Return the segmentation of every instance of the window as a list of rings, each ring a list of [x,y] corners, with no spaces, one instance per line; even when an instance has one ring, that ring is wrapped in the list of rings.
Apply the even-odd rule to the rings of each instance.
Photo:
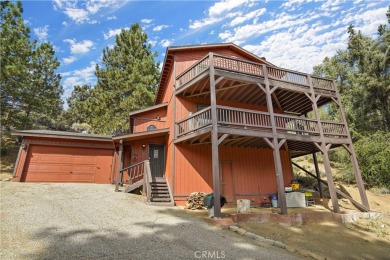
[[[152,131],[157,129],[156,126],[152,125],[150,125],[147,127],[147,131]]]

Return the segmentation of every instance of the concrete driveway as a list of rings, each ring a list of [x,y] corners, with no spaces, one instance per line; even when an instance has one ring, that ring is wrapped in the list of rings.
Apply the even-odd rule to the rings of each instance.
[[[59,184],[21,183],[1,182],[1,246],[0,259],[200,259],[204,258],[225,259],[296,259],[294,255],[280,248],[258,244],[249,238],[243,237],[227,230],[221,230],[214,227],[200,219],[191,216],[180,209],[163,207],[149,206],[144,203],[140,196],[123,193],[115,193],[113,185],[81,184]]]

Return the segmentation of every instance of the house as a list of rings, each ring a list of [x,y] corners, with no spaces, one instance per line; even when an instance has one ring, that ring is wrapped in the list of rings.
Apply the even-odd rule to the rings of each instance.
[[[104,179],[109,182],[116,182],[116,190],[127,183],[126,192],[142,187],[151,203],[184,204],[189,194],[195,191],[214,192],[215,198],[214,215],[220,217],[219,199],[221,192],[230,203],[243,198],[259,203],[270,194],[278,194],[282,214],[288,213],[284,188],[292,181],[292,157],[322,152],[334,212],[339,212],[339,208],[328,155],[329,149],[342,146],[350,153],[356,179],[360,193],[363,209],[370,210],[337,88],[332,80],[278,67],[232,43],[171,47],[167,49],[154,106],[129,113],[130,133],[110,138],[94,136],[82,141],[90,145],[99,143],[94,161],[98,164],[100,152],[108,149],[112,157]],[[318,108],[329,103],[337,104],[340,114],[340,121],[327,121],[320,118]],[[15,178],[28,181],[31,164],[22,162],[32,154],[21,149],[26,156],[20,156]],[[56,135],[55,144],[63,145],[65,139]],[[24,132],[26,145],[32,136]],[[82,138],[78,136],[67,137],[81,139],[73,142],[80,144]],[[34,138],[50,138],[42,135]],[[100,178],[95,173],[95,180]]]

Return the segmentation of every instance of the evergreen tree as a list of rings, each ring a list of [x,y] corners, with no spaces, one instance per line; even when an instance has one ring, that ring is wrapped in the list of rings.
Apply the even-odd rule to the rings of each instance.
[[[91,95],[92,87],[88,85],[76,85],[67,100],[68,108],[66,112],[67,121],[70,126],[74,123],[86,123],[91,116],[90,109],[87,102]]]
[[[155,62],[156,53],[151,51],[151,45],[147,43],[147,34],[143,31],[138,23],[132,25],[130,29],[126,30],[123,29],[120,34],[116,36],[116,45],[112,48],[103,49],[102,66],[96,66],[97,85],[92,92],[88,101],[91,113],[95,116],[88,119],[95,132],[109,134],[113,131],[120,129],[128,128],[128,113],[133,110],[140,109],[153,104],[159,75],[158,65]]]
[[[0,62],[1,66],[0,75],[1,99],[1,124],[2,132],[9,132],[12,127],[22,127],[24,119],[22,114],[23,98],[23,93],[28,92],[29,80],[29,68],[32,52],[32,48],[29,37],[29,28],[25,26],[21,15],[23,11],[21,1],[14,4],[8,1],[0,2],[1,10],[1,29],[0,34],[1,38],[0,51]]]
[[[349,36],[348,47],[346,50],[339,51],[334,57],[325,59],[323,64],[316,66],[314,70],[316,74],[336,79],[346,110],[347,119],[354,130],[359,134],[369,134],[377,131],[390,132],[390,31],[387,25],[381,25],[378,30],[379,34],[377,38],[372,38],[362,35],[361,31],[357,32],[352,25],[348,29]],[[390,24],[390,5],[387,14]]]
[[[0,51],[0,59],[1,68],[0,72],[1,104],[1,115],[2,151],[7,148],[7,144],[10,140],[10,131],[17,129],[46,128],[57,128],[58,124],[56,120],[62,109],[61,93],[64,91],[60,85],[61,76],[55,72],[60,64],[55,56],[53,46],[49,43],[45,43],[38,45],[36,41],[31,41],[29,35],[30,29],[25,26],[22,16],[23,10],[21,2],[0,1],[1,12]]]

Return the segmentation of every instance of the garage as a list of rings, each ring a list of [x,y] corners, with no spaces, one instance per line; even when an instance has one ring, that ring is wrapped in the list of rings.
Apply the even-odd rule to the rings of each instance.
[[[114,152],[114,148],[110,136],[104,136],[52,131],[39,131],[31,130],[17,132],[22,138],[22,142],[14,174],[14,181],[29,182],[46,182],[99,183],[112,183],[112,168]]]

